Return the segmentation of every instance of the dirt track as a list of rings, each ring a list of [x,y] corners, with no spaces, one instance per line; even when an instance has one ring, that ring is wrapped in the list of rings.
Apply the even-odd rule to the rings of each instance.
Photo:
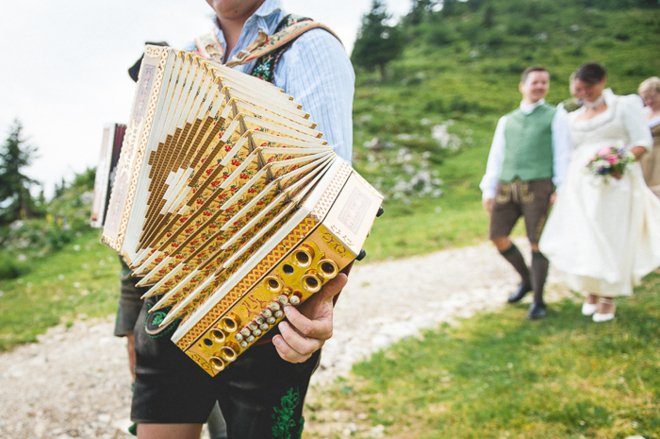
[[[309,398],[314,401],[322,391],[323,385],[339,374],[347,373],[353,363],[401,338],[416,334],[420,329],[502,306],[507,292],[517,280],[514,273],[489,244],[478,246],[447,250],[428,255],[393,261],[356,265],[336,307],[334,337],[325,345],[320,368],[314,376]],[[113,317],[99,321],[85,321],[70,328],[56,327],[41,338],[39,343],[23,346],[0,356],[0,438],[117,438],[130,437],[124,432],[128,422],[130,403],[130,379],[127,368],[123,340],[112,337]],[[329,433],[350,433],[352,426],[340,418],[320,425],[308,425],[308,432],[321,437]],[[567,291],[555,285],[549,285],[549,299],[564,295]],[[552,272],[548,283],[553,283],[554,277]]]

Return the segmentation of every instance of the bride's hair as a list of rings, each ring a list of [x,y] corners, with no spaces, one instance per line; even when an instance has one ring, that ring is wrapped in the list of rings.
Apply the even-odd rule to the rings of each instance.
[[[574,78],[579,80],[590,85],[596,84],[602,81],[606,76],[606,69],[601,65],[597,63],[592,62],[581,65],[574,73]]]

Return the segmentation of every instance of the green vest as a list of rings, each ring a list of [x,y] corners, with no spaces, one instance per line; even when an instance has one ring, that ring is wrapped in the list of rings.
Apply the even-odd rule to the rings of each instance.
[[[553,168],[552,133],[551,127],[556,108],[546,104],[540,104],[531,113],[526,114],[519,109],[512,112],[507,115],[504,133],[505,141],[504,158],[500,177],[500,181],[509,182],[517,178],[524,181],[553,178]]]

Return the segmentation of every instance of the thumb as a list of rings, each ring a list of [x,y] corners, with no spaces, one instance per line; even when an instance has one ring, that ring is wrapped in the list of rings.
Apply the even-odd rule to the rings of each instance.
[[[318,300],[327,301],[332,301],[336,295],[340,293],[346,284],[348,280],[348,276],[343,273],[339,273],[336,277],[327,282],[317,294]]]

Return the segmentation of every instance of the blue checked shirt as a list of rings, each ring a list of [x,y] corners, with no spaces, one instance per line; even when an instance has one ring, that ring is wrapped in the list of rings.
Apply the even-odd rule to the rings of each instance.
[[[286,50],[277,64],[274,74],[274,84],[281,88],[295,99],[318,125],[317,128],[339,156],[350,163],[352,155],[352,104],[354,92],[354,72],[348,56],[341,43],[327,31],[320,29],[313,29],[298,37],[288,50]],[[279,23],[287,14],[283,9],[280,0],[266,0],[245,23],[238,41],[232,52],[224,58],[229,61],[239,52],[244,49],[257,37],[259,28],[270,35],[274,33]],[[247,64],[236,66],[235,69],[248,73],[252,71],[256,60]],[[225,49],[226,41],[222,32],[214,19],[218,40]]]

